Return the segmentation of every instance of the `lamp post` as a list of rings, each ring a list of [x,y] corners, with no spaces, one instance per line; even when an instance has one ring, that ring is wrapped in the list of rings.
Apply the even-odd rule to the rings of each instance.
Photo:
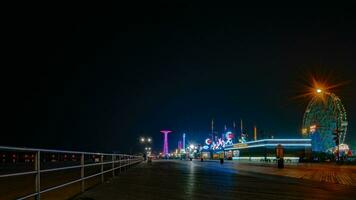
[[[151,147],[145,147],[145,150],[147,154],[150,154],[151,152]]]
[[[151,143],[152,142],[152,138],[150,137],[141,137],[140,140],[141,143]]]
[[[149,144],[151,145],[153,141],[151,137],[141,137],[137,140],[139,140],[139,143],[134,142],[136,143],[131,147],[130,152],[131,155],[132,153],[132,151],[136,145],[143,144]]]

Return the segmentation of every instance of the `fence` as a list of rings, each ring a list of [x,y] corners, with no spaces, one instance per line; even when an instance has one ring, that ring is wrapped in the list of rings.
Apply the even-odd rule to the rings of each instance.
[[[143,160],[142,156],[137,156],[122,154],[95,153],[89,152],[67,151],[45,149],[23,148],[0,146],[0,151],[3,152],[0,161],[12,164],[18,162],[24,162],[33,164],[33,169],[23,171],[14,169],[14,172],[4,174],[0,174],[0,178],[30,175],[34,175],[34,192],[18,198],[19,200],[26,199],[33,197],[38,200],[41,198],[41,194],[68,186],[75,183],[81,182],[81,192],[85,191],[85,180],[95,177],[101,176],[101,182],[104,182],[104,174],[112,172],[112,176],[115,176],[115,170],[120,170],[133,165],[139,163]],[[48,173],[68,170],[71,169],[80,169],[80,178],[63,183],[58,185],[43,189],[41,187],[41,175],[44,173]],[[85,176],[86,167],[100,166],[100,172]],[[59,167],[53,167],[54,163],[63,165]],[[10,154],[7,152],[15,152]],[[66,165],[62,164],[66,162]]]

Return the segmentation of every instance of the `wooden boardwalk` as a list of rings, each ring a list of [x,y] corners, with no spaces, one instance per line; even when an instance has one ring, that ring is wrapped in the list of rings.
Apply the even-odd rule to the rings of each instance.
[[[288,177],[306,179],[316,181],[324,182],[341,184],[346,185],[351,185],[356,186],[356,166],[347,165],[343,165],[339,166],[335,164],[308,164],[286,165],[286,169],[279,169],[271,165],[252,164],[242,163],[233,163],[232,167],[238,170],[271,175],[286,176]]]
[[[314,178],[308,175],[308,179],[302,177],[306,175],[298,175],[298,171],[281,170],[271,167],[242,164],[237,164],[233,162],[225,162],[222,166],[218,162],[180,161],[154,161],[151,165],[144,163],[115,178],[84,193],[75,198],[83,200],[132,199],[228,199],[334,199],[355,199],[356,193],[356,188],[354,184],[338,184],[330,182],[313,181],[321,178]],[[330,180],[325,177],[340,177],[333,174],[324,177],[320,180]],[[339,181],[347,183],[347,181]]]

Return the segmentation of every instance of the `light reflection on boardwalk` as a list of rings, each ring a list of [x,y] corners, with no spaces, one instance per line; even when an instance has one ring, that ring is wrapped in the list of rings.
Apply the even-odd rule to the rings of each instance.
[[[308,164],[288,165],[285,169],[281,170],[277,168],[269,166],[254,165],[248,164],[249,165],[244,164],[234,165],[234,168],[241,170],[239,171],[245,170],[251,172],[273,175],[285,176],[289,177],[305,179],[323,182],[335,183],[339,184],[350,185],[356,186],[356,166],[346,165],[338,165],[331,163],[329,164]]]
[[[271,175],[260,173],[255,173],[258,166],[226,162],[222,166],[218,162],[182,161],[154,161],[151,165],[144,163],[134,168],[112,180],[108,183],[98,186],[78,197],[77,199],[146,199],[334,199],[354,199],[356,192],[356,187],[352,185],[335,184],[290,177]],[[260,166],[259,170],[266,171],[273,171],[274,168],[263,170]],[[248,172],[248,168],[253,169]]]

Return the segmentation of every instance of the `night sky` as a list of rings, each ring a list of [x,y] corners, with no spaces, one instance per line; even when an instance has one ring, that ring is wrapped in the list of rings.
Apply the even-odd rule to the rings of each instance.
[[[143,147],[137,144],[139,136],[153,136],[155,150],[160,150],[162,143],[161,129],[170,129],[174,131],[170,136],[170,149],[176,148],[178,138],[185,131],[190,142],[202,142],[209,135],[211,118],[215,118],[216,128],[221,130],[225,124],[231,127],[234,120],[238,124],[241,117],[251,132],[254,123],[267,134],[282,138],[299,138],[303,112],[309,99],[293,99],[304,90],[312,75],[325,78],[331,83],[349,82],[332,91],[340,96],[348,112],[349,126],[347,141],[355,147],[356,99],[355,91],[356,63],[356,17],[353,5],[344,5],[343,9],[335,6],[328,8],[298,8],[294,7],[276,8],[252,8],[213,4],[151,4],[147,5],[93,4],[87,2],[75,4],[41,4],[14,10],[4,25],[9,47],[5,49],[10,60],[9,64],[3,63],[3,114],[4,118],[0,145],[95,151],[117,151],[124,152],[137,151]]]

